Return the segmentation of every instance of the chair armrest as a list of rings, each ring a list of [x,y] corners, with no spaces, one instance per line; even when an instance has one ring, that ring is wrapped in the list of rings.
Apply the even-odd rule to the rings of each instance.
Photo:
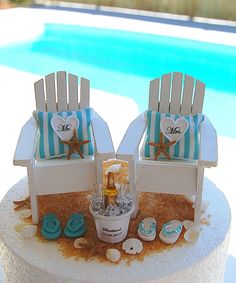
[[[145,130],[146,128],[146,119],[144,113],[140,115],[132,122],[127,130],[125,135],[117,151],[116,155],[118,159],[124,160],[128,161],[134,159]]]
[[[115,157],[115,151],[114,147],[109,128],[106,122],[94,111],[92,116],[92,120],[91,120],[94,138],[95,140],[97,153],[98,155],[98,159],[103,160],[111,159]]]
[[[19,166],[28,166],[34,159],[35,150],[37,135],[37,123],[33,117],[31,117],[26,123],[23,127],[20,134],[16,148],[13,161],[13,164]]]
[[[216,167],[218,162],[218,150],[217,139],[217,135],[216,131],[208,118],[207,119],[206,115],[204,120],[200,125],[200,145],[199,160],[199,164],[205,167]]]

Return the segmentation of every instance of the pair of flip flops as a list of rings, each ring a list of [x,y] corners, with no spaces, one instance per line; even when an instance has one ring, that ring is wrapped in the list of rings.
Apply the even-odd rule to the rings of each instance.
[[[162,242],[169,244],[171,244],[175,243],[178,239],[181,233],[183,225],[181,221],[177,220],[172,220],[167,223],[163,224],[162,229],[159,234],[159,236]],[[156,221],[153,217],[149,217],[144,219],[140,223],[138,229],[138,234],[141,239],[145,241],[153,241],[156,237]]]
[[[62,227],[60,222],[58,218],[55,214],[51,213],[45,215],[42,220],[42,224],[41,233],[44,238],[48,240],[52,240],[56,239],[60,237],[62,233]],[[77,213],[75,213],[71,215],[64,228],[64,233],[65,237],[70,238],[78,238],[84,235],[86,231],[84,215]]]

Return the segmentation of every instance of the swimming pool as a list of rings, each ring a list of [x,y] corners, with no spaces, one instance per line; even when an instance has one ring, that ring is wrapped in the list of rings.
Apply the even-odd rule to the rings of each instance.
[[[37,74],[43,75],[56,70],[65,70],[89,78],[91,82],[91,87],[134,98],[141,112],[147,108],[149,80],[167,72],[178,71],[187,73],[205,82],[207,86],[204,110],[213,122],[219,134],[236,138],[236,130],[232,131],[232,123],[236,123],[236,119],[234,113],[236,105],[236,51],[235,47],[157,35],[124,31],[112,30],[61,24],[45,24],[44,32],[32,41],[22,42],[17,44],[0,47],[0,64]],[[225,121],[230,121],[226,125]]]

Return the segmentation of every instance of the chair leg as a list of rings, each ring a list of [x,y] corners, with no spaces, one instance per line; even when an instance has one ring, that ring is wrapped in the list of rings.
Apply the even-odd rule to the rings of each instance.
[[[131,218],[136,218],[139,207],[138,191],[137,193],[136,188],[136,160],[133,160],[129,162],[129,188],[130,192],[134,198],[135,209],[131,216]]]
[[[96,171],[96,183],[97,181],[96,185],[102,184],[103,173],[102,164],[103,166],[103,161],[98,159],[97,158],[96,164],[96,168],[97,166]]]
[[[28,179],[29,193],[31,206],[32,216],[32,220],[33,224],[38,224],[39,221],[38,216],[38,210],[37,199],[37,195],[35,191],[34,190],[33,173],[34,170],[32,165],[31,165],[27,167]]]
[[[201,207],[202,197],[203,184],[204,176],[204,167],[200,166],[198,167],[197,178],[197,192],[195,202],[195,207],[194,222],[197,224],[201,223],[200,222]]]

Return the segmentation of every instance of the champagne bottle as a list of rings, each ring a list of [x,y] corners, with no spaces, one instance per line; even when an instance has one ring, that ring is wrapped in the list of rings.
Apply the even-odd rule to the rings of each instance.
[[[107,207],[109,205],[116,204],[116,201],[118,193],[117,189],[115,185],[114,173],[112,172],[108,172],[108,178],[106,187],[103,192],[105,201],[105,207]]]

